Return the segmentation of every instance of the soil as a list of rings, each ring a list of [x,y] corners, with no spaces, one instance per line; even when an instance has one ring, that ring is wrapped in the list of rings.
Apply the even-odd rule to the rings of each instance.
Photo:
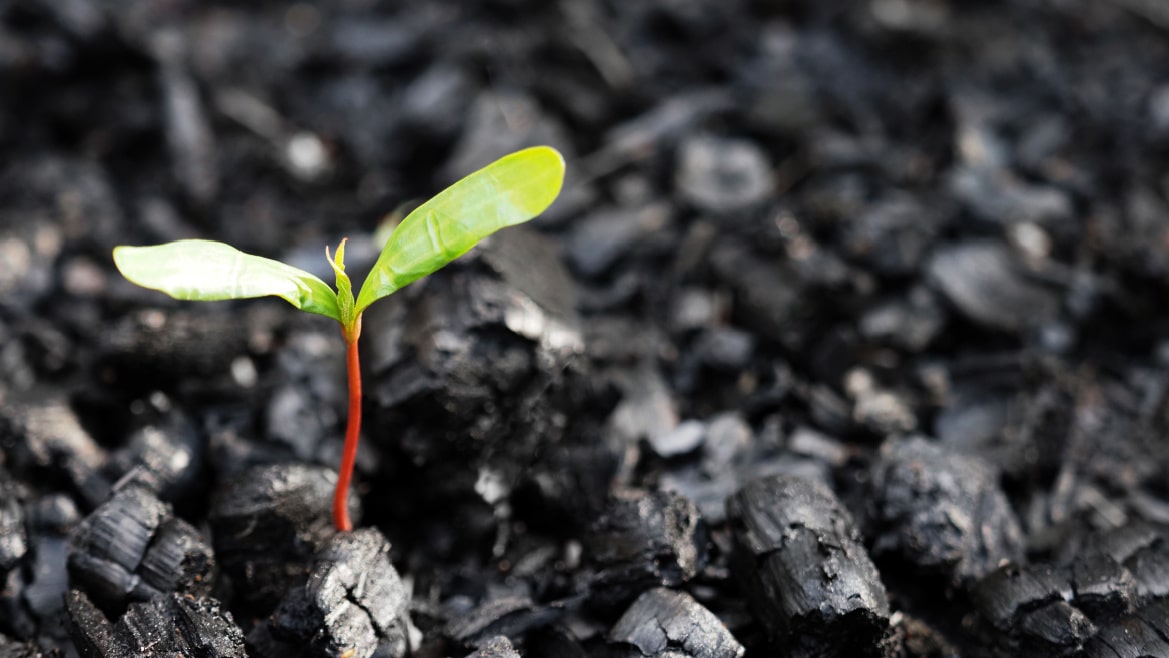
[[[0,0],[0,655],[507,656],[1169,656],[1169,108],[1169,10],[1150,0],[678,0],[226,2]],[[532,224],[500,233],[451,267],[372,308],[364,320],[365,423],[353,500],[359,533],[334,534],[328,512],[345,419],[344,347],[336,325],[276,300],[183,304],[126,282],[112,266],[112,247],[202,236],[332,278],[323,250],[348,236],[347,264],[358,281],[376,256],[378,227],[449,183],[511,150],[548,143],[564,153],[569,174],[560,201]]]

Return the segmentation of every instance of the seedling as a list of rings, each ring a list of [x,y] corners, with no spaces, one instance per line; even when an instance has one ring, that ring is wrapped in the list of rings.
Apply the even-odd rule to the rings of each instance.
[[[357,349],[364,311],[376,301],[437,270],[470,250],[482,239],[500,229],[527,221],[542,213],[557,198],[565,175],[562,156],[550,147],[535,147],[513,153],[463,178],[414,210],[393,231],[355,299],[344,262],[346,239],[342,239],[333,256],[326,245],[325,256],[335,273],[336,291],[315,275],[277,261],[244,253],[224,243],[206,240],[184,240],[148,247],[117,246],[112,252],[117,269],[131,282],[183,300],[209,301],[277,296],[299,309],[332,318],[340,324],[342,336],[347,346],[348,416],[344,448],[333,503],[334,522],[338,530],[352,530],[346,502],[360,434],[362,387]]]

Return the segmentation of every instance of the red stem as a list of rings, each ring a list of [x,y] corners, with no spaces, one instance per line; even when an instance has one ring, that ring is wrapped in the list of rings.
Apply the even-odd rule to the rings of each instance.
[[[358,338],[360,331],[360,318],[357,319],[355,331],[344,332],[347,345],[347,367],[349,402],[348,416],[344,448],[333,503],[333,515],[336,528],[340,531],[351,531],[352,525],[348,510],[348,493],[356,456],[360,433],[362,402],[362,389],[360,368],[358,354]]]

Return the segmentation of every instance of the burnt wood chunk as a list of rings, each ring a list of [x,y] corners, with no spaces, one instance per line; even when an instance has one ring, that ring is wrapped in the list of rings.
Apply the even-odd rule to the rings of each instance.
[[[997,473],[984,461],[976,457],[949,452],[946,448],[919,438],[887,443],[872,470],[870,503],[874,557],[890,556],[914,566],[915,572],[937,574],[953,585],[970,583],[998,568],[1005,561],[1017,562],[1022,556],[1022,537],[1019,523],[998,483]]]
[[[43,390],[33,390],[6,398],[0,406],[0,449],[4,454],[6,464],[15,477],[34,478],[56,484],[62,480],[79,493],[86,503],[96,507],[109,496],[110,482],[99,473],[107,458],[106,453],[83,427],[79,418],[66,399],[59,394]]]
[[[655,588],[644,593],[631,605],[608,633],[608,639],[615,650],[611,652],[612,658],[740,658],[746,651],[717,617],[687,594],[663,588]]]
[[[247,604],[268,611],[277,605],[289,589],[304,583],[312,557],[333,534],[331,506],[336,473],[328,469],[297,464],[278,464],[254,468],[231,480],[221,487],[213,502],[209,516],[217,558],[233,582],[238,597]],[[357,522],[357,496],[350,496],[351,515]]]
[[[370,437],[393,437],[392,447],[403,451],[427,482],[444,497],[478,496],[475,486],[485,468],[499,484],[488,503],[504,499],[540,457],[565,448],[576,427],[564,420],[591,401],[588,384],[582,373],[584,345],[575,308],[576,288],[546,237],[515,227],[495,235],[471,256],[409,287],[403,294],[369,308],[364,324],[371,370],[366,391],[373,410],[368,423]]]
[[[511,643],[506,637],[500,636],[496,636],[486,641],[483,646],[473,653],[466,656],[465,658],[521,658],[521,656],[513,647]]]
[[[1097,635],[1086,643],[1084,654],[1085,658],[1144,658],[1162,656],[1169,656],[1169,600],[1162,600],[1134,612],[1101,629]]]
[[[565,614],[564,605],[539,605],[527,597],[512,595],[503,595],[483,602],[464,614],[454,617],[448,621],[444,632],[448,637],[465,646],[483,647],[483,643],[496,636],[520,637],[533,629],[546,627],[560,619]]]
[[[113,497],[81,522],[70,536],[68,566],[72,584],[86,592],[105,612],[121,611],[131,601],[145,601],[166,593],[175,592],[203,595],[210,591],[214,569],[214,554],[196,529],[173,515],[169,506],[159,500],[145,488],[132,483],[114,492]]]
[[[67,602],[74,642],[82,658],[124,658],[128,656],[198,656],[202,658],[242,658],[246,656],[243,633],[226,610],[214,599],[171,593],[144,603],[134,603],[112,624],[81,591],[71,590]]]
[[[131,473],[133,478],[153,491],[164,501],[174,502],[199,486],[199,480],[205,458],[205,443],[196,429],[183,414],[172,410],[157,422],[139,428],[132,433],[124,446],[112,453],[103,471],[112,483]]]
[[[268,622],[266,632],[274,642],[269,645],[273,655],[314,657],[345,656],[352,658],[399,658],[407,653],[410,621],[408,616],[409,594],[389,559],[390,545],[376,529],[361,529],[353,532],[335,534],[315,558],[311,573],[305,585],[290,592]]]
[[[787,476],[774,476],[753,481],[727,500],[727,512],[734,539],[732,568],[747,594],[755,616],[768,630],[773,639],[795,656],[836,654],[845,655],[878,655],[879,644],[888,631],[889,603],[878,573],[861,542],[861,537],[849,514],[825,484]]]
[[[593,582],[597,597],[610,601],[628,601],[649,587],[681,585],[694,577],[706,562],[708,531],[695,505],[677,493],[631,489],[617,493],[586,536],[586,548],[596,566],[596,574]]]

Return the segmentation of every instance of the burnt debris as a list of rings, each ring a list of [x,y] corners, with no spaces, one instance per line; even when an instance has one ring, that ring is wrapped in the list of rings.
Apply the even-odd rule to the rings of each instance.
[[[592,583],[596,600],[626,601],[648,588],[657,586],[676,587],[695,577],[707,561],[708,530],[694,504],[676,493],[627,490],[617,492],[586,535],[585,550],[596,571]]]
[[[158,597],[148,602],[133,603],[113,624],[81,591],[74,590],[69,593],[67,604],[70,616],[73,640],[82,658],[120,658],[128,656],[171,655],[202,656],[209,658],[242,658],[246,656],[243,633],[226,610],[215,599],[172,593]]]
[[[249,641],[261,656],[337,656],[402,658],[410,649],[409,593],[389,559],[390,545],[377,530],[362,529],[353,532],[336,534],[314,558],[312,569],[305,584],[289,593],[268,620],[254,631]]]
[[[655,588],[645,592],[629,607],[607,635],[611,658],[661,658],[676,656],[680,658],[740,658],[746,652],[718,618],[687,594],[664,588]]]
[[[115,616],[131,602],[151,600],[168,593],[201,596],[211,592],[216,561],[210,547],[197,530],[185,521],[174,516],[169,506],[156,498],[148,489],[132,483],[115,491],[111,498],[82,521],[71,533],[68,562],[71,585],[87,594],[88,598],[110,615]]]
[[[890,607],[880,576],[864,548],[853,520],[829,489],[816,482],[785,476],[776,476],[751,482],[727,501],[728,520],[734,536],[733,569],[747,594],[756,618],[766,626],[776,643],[795,655],[882,655],[881,642],[888,631]]]
[[[331,504],[336,475],[333,470],[296,464],[281,464],[255,468],[225,483],[217,492],[209,516],[216,556],[239,599],[261,610],[270,610],[281,601],[290,588],[298,587],[305,581],[312,558],[333,534]],[[357,496],[350,496],[351,513],[357,523]]]
[[[888,442],[882,449],[881,458],[873,466],[867,503],[872,515],[870,532],[873,554],[878,560],[887,557],[910,564],[917,576],[933,573],[948,587],[968,586],[1006,562],[1018,562],[1022,557],[1022,533],[1017,519],[998,483],[998,475],[988,463],[976,457],[959,454],[921,438]]]

